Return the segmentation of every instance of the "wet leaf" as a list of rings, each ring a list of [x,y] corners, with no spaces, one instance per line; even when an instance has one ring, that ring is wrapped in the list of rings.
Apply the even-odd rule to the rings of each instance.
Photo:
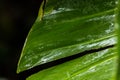
[[[90,54],[88,54],[82,57],[72,60],[68,62],[66,62],[62,64],[49,68],[45,70],[43,70],[27,78],[27,80],[97,80],[95,79],[100,80],[117,80],[115,79],[116,77],[117,58],[117,53],[115,48],[110,48],[108,49],[107,49],[97,52]]]
[[[74,55],[82,52],[91,50],[92,49],[97,49],[108,46],[116,44],[116,40],[115,35],[116,37],[114,26],[114,21],[115,15],[114,11],[116,10],[116,0],[48,0],[46,6],[44,10],[44,14],[43,16],[43,11],[42,9],[44,5],[44,2],[42,3],[39,14],[40,14],[36,20],[26,40],[21,56],[19,61],[18,66],[17,72],[19,73],[20,72],[48,62],[56,60],[62,58]]]

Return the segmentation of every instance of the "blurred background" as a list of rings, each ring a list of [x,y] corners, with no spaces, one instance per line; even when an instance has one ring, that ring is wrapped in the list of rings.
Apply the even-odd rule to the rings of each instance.
[[[20,80],[19,75],[20,74],[16,74],[17,65],[21,52],[25,39],[29,31],[35,20],[36,19],[39,8],[41,1],[42,0],[0,0],[0,80]],[[21,80],[25,80],[23,79],[21,78]]]

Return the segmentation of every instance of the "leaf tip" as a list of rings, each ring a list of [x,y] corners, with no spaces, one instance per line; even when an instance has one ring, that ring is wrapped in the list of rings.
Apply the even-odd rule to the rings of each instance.
[[[40,6],[38,14],[38,19],[37,20],[41,21],[43,17],[44,13],[44,9],[43,11],[45,3],[47,1],[43,0]]]

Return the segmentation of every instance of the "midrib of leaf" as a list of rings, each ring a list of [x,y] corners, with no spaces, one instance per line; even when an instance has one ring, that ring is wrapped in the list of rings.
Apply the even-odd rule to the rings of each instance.
[[[116,55],[114,54],[109,56],[108,56],[100,60],[89,65],[80,69],[81,70],[78,70],[72,74],[70,75],[70,79],[71,78],[82,73],[86,72],[89,68],[97,65],[105,62],[111,59],[116,58]],[[69,80],[69,78],[65,78],[64,80]],[[115,51],[115,53],[116,53],[116,52]]]
[[[117,37],[117,50],[118,60],[118,64],[117,68],[118,66],[117,71],[117,79],[115,80],[120,80],[120,0],[118,0],[117,8],[116,13],[116,17],[115,21],[116,19],[115,26],[118,36]]]

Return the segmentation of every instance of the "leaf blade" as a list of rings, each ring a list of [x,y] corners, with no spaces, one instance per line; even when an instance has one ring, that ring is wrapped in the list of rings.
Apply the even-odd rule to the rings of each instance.
[[[45,70],[39,71],[38,73],[34,74],[26,79],[29,80],[49,80],[47,79],[52,80],[89,80],[87,79],[92,80],[96,80],[97,77],[97,80],[115,80],[116,75],[116,71],[117,63],[116,64],[117,58],[117,53],[114,51],[117,49],[113,48],[108,48],[110,49],[107,49],[97,52],[90,54],[84,55],[86,56],[80,57],[78,58],[62,64],[49,68]]]
[[[45,14],[42,21],[36,20],[36,21],[31,30],[30,33],[27,38],[25,46],[23,49],[20,60],[18,66],[17,72],[20,72],[34,67],[35,66],[49,62],[55,60],[65,57],[69,56],[85,51],[85,50],[96,49],[107,46],[116,44],[115,36],[116,36],[114,28],[114,11],[115,5],[113,0],[104,1],[102,2],[107,3],[107,5],[103,4],[102,7],[100,5],[102,4],[98,4],[99,0],[91,1],[90,2],[90,3],[84,1],[74,0],[62,0],[58,2],[57,0],[50,0],[52,1],[48,1],[48,3],[46,6],[45,10]],[[49,6],[52,10],[50,11],[48,10]],[[94,7],[96,8],[91,8],[88,10],[89,7]],[[72,1],[74,2],[74,5],[71,4],[73,4]],[[81,3],[85,3],[83,4],[81,6]],[[85,49],[84,50],[85,47],[89,47]],[[58,5],[56,7],[55,3],[56,4]],[[68,4],[69,5],[64,5],[64,4]],[[85,9],[82,8],[85,7]],[[55,5],[51,5],[52,4],[53,4]]]

